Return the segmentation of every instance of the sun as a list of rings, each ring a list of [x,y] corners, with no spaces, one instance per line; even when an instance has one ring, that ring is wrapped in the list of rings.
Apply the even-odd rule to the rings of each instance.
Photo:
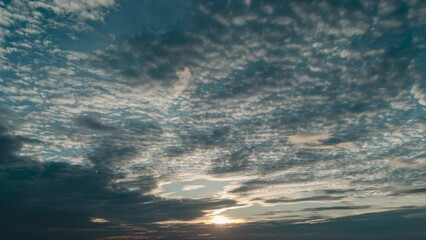
[[[236,221],[237,220],[233,220],[226,217],[217,215],[218,216],[213,216],[211,220],[209,222],[213,224],[219,225],[235,223]]]

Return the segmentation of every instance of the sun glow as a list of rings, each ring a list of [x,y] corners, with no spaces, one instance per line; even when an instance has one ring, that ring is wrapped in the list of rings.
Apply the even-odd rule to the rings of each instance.
[[[230,219],[226,217],[217,215],[218,216],[213,216],[211,220],[208,222],[210,223],[218,225],[229,224],[236,223],[239,221],[232,219]]]

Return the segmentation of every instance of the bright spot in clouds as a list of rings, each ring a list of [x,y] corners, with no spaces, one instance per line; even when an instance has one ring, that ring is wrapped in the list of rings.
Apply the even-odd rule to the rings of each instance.
[[[203,188],[205,188],[205,186],[203,185],[185,185],[182,189],[182,191],[191,191]]]
[[[94,218],[96,217],[90,219],[90,221],[94,223],[105,223],[110,222],[108,220],[101,218]]]
[[[211,217],[211,220],[209,220],[209,223],[219,225],[229,224],[240,223],[243,221],[239,219],[232,219],[222,216],[218,215]]]

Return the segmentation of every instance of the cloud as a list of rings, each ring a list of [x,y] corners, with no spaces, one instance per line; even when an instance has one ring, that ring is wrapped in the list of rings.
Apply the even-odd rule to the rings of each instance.
[[[105,223],[110,222],[108,220],[101,218],[91,218],[90,221],[94,223]]]
[[[371,207],[372,206],[333,206],[331,207],[327,207],[309,208],[305,208],[304,211],[310,211],[308,212],[315,211],[322,211],[339,210],[352,210],[363,209],[367,209]]]
[[[33,2],[29,4],[34,7],[43,8],[47,10],[53,11],[56,15],[68,14],[72,14],[72,15],[82,19],[96,20],[100,19],[104,16],[108,9],[115,6],[115,0],[101,0],[79,1],[81,0],[71,2],[66,0],[55,0],[51,3],[39,2]]]
[[[288,137],[288,141],[292,144],[293,144],[301,148],[318,149],[345,149],[349,150],[352,149],[352,150],[357,148],[357,144],[350,142],[342,142],[334,144],[325,144],[324,142],[332,137],[331,136],[330,134],[323,133],[321,134],[313,134],[293,135]]]
[[[156,221],[189,220],[203,216],[207,210],[265,201],[271,207],[286,203],[317,205],[321,202],[334,203],[350,198],[352,206],[366,206],[380,199],[384,208],[392,203],[394,208],[421,205],[423,183],[425,132],[423,71],[424,47],[422,42],[425,6],[421,1],[335,2],[265,1],[183,1],[168,3],[99,1],[14,1],[0,3],[0,24],[4,29],[0,34],[0,103],[11,110],[0,114],[0,159],[3,183],[2,206],[12,206],[2,218],[10,226],[21,224],[44,237],[48,229],[59,227],[66,237],[69,229],[101,230],[108,232],[95,237],[122,236],[133,233],[146,227],[165,229],[151,224]],[[199,175],[227,179],[231,185],[212,199],[182,200],[163,199],[151,192],[160,182],[179,182]],[[296,210],[298,221],[317,221],[336,217],[322,209],[321,216],[303,216],[306,212]],[[269,223],[254,225],[256,231],[263,227],[277,229],[284,223]],[[102,224],[90,222],[92,218],[109,220]],[[117,225],[126,230],[110,233]],[[184,190],[195,190],[196,185],[188,185]],[[198,226],[202,235],[207,226]],[[374,206],[363,211],[378,211]],[[64,216],[63,226],[57,216]],[[32,222],[41,224],[31,229]],[[353,211],[341,211],[343,216]]]
[[[289,142],[296,145],[309,145],[314,144],[312,145],[317,145],[321,144],[321,141],[329,138],[332,136],[329,134],[324,133],[322,134],[315,134],[297,135],[289,136],[288,139]]]
[[[18,155],[17,157],[17,153],[22,147],[22,142],[20,138],[9,134],[8,134],[2,129],[0,129],[0,142],[3,147],[0,151],[0,163],[2,164],[9,163],[13,163],[18,161],[21,159]],[[0,128],[5,128],[2,126],[0,126]]]
[[[1,234],[12,239],[23,237],[23,232],[30,234],[34,237],[42,237],[46,239],[54,239],[67,233],[70,228],[82,229],[76,233],[84,239],[90,239],[95,235],[99,237],[105,233],[101,223],[110,226],[118,226],[122,224],[129,224],[135,228],[143,226],[147,227],[156,221],[175,220],[190,220],[204,215],[204,211],[214,209],[233,206],[237,202],[225,199],[217,200],[210,199],[194,200],[166,200],[148,194],[156,185],[156,181],[150,176],[141,176],[137,178],[138,191],[130,191],[124,188],[125,184],[115,184],[113,180],[121,177],[112,166],[118,161],[129,156],[129,151],[109,148],[109,152],[102,156],[95,154],[103,160],[91,157],[94,167],[90,168],[62,163],[35,163],[17,168],[13,167],[0,169],[0,174],[2,194],[0,198],[0,203],[14,206],[0,213],[0,222],[9,229]],[[15,178],[19,172],[23,174],[21,178]],[[126,230],[117,230],[116,234]],[[113,231],[106,231],[111,236]],[[26,199],[21,201],[16,198],[19,194],[19,199]],[[86,230],[92,233],[85,233]],[[21,231],[17,231],[18,226]],[[48,229],[57,229],[56,231]]]
[[[178,31],[164,34],[159,37],[149,35],[135,36],[118,45],[114,45],[109,47],[103,51],[97,51],[92,57],[91,61],[94,67],[114,73],[118,81],[134,86],[143,85],[148,85],[150,88],[158,86],[169,86],[175,83],[176,85],[187,85],[183,82],[188,82],[191,76],[188,66],[194,65],[200,55],[196,54],[195,48],[197,40],[189,37],[182,32]],[[176,83],[179,79],[182,83]]]
[[[188,67],[184,67],[184,69],[180,71],[176,71],[176,74],[179,80],[179,81],[174,84],[174,92],[177,96],[178,95],[185,90],[188,86],[192,77],[192,75],[189,68]]]
[[[111,126],[105,125],[97,120],[97,119],[86,116],[84,116],[77,118],[77,120],[76,120],[78,124],[89,129],[100,131],[111,131],[116,130],[116,128]]]
[[[426,188],[413,188],[415,189],[411,189],[401,190],[397,191],[391,194],[391,196],[397,196],[410,195],[421,194],[425,194],[426,192]]]
[[[309,197],[294,199],[278,198],[280,199],[269,199],[265,200],[265,203],[271,203],[269,204],[276,203],[288,203],[307,202],[313,202],[317,201],[321,202],[328,201],[332,201],[339,200],[344,198],[346,197],[336,196],[331,196],[326,195],[322,196],[317,196]]]
[[[179,200],[165,199],[149,194],[156,186],[156,181],[144,168],[132,169],[132,178],[120,171],[120,166],[134,159],[137,153],[136,149],[132,146],[128,146],[115,139],[106,139],[86,157],[86,165],[72,165],[68,163],[57,163],[39,162],[32,158],[19,156],[24,143],[38,144],[38,141],[12,135],[9,130],[18,128],[9,120],[14,118],[10,111],[4,110],[5,117],[0,118],[1,127],[0,138],[3,147],[0,153],[1,166],[0,173],[1,204],[14,206],[0,213],[0,222],[9,229],[1,234],[11,239],[20,239],[29,235],[33,237],[48,239],[55,239],[59,237],[65,239],[70,229],[80,229],[77,234],[80,239],[92,239],[107,235],[121,234],[126,230],[105,230],[104,227],[117,226],[128,224],[136,228],[151,225],[157,221],[176,220],[190,220],[203,216],[205,211],[233,206],[237,202],[227,199],[219,199]],[[88,127],[100,131],[105,131],[104,127],[99,128],[100,123],[91,119]]]
[[[300,223],[295,224],[294,220],[282,220],[255,222],[237,225],[230,228],[221,229],[221,231],[217,231],[217,226],[201,225],[175,225],[174,229],[178,228],[181,230],[169,233],[170,226],[165,226],[159,229],[162,235],[154,233],[150,237],[160,236],[166,239],[184,239],[189,236],[198,239],[198,238],[209,237],[221,239],[233,239],[242,238],[251,240],[260,239],[280,239],[285,238],[309,240],[313,239],[323,238],[335,240],[349,237],[349,239],[390,239],[395,240],[403,238],[408,238],[417,240],[424,239],[423,229],[425,225],[423,220],[425,208],[416,208],[375,213],[361,214],[355,216],[335,218],[327,221]],[[321,220],[321,216],[312,216],[312,220]],[[178,232],[190,232],[186,235],[182,235]],[[417,219],[414,217],[410,218],[411,214],[416,214]]]
[[[206,187],[203,185],[184,185],[182,189],[182,191],[191,191],[204,188]]]
[[[326,194],[342,194],[344,193],[357,191],[357,189],[325,189],[327,190],[322,190],[320,191]]]
[[[20,126],[23,122],[14,112],[4,108],[0,108],[0,143],[2,147],[0,149],[0,165],[7,164],[17,165],[22,164],[29,160],[28,157],[20,155],[20,152],[24,145],[24,144],[33,145],[38,145],[43,143],[42,141],[35,139],[28,138],[23,136],[17,135],[14,133]]]
[[[422,91],[419,85],[413,85],[413,87],[410,92],[413,94],[414,98],[418,101],[420,105],[426,106],[426,95],[424,91]]]
[[[141,235],[136,236],[126,235],[120,235],[116,236],[111,236],[107,237],[99,238],[99,240],[119,240],[123,239],[130,240],[137,240],[150,239],[150,237]]]

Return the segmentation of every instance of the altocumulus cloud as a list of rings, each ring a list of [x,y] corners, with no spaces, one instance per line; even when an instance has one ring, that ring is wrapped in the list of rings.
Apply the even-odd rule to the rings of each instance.
[[[0,145],[0,223],[8,230],[1,233],[8,239],[27,239],[35,236],[45,239],[138,239],[161,237],[173,239],[216,237],[223,239],[278,239],[288,237],[295,239],[351,239],[396,239],[401,238],[422,239],[423,215],[411,218],[416,211],[424,212],[425,144],[425,48],[426,4],[421,1],[214,1],[182,0],[170,2],[97,0],[93,1],[12,1],[0,2]],[[227,186],[206,198],[176,197],[174,192],[158,194],[167,184],[204,180],[203,190],[209,191],[209,183],[226,182]],[[219,232],[201,222],[220,209],[229,217],[243,218],[250,222]]]

